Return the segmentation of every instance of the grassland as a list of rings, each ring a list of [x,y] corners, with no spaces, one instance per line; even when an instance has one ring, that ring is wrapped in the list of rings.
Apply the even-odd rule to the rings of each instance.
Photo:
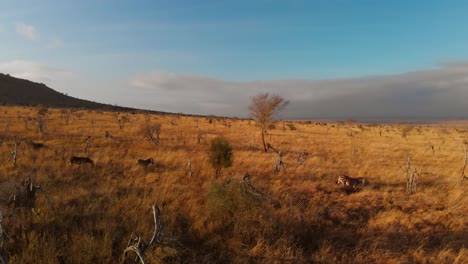
[[[14,218],[4,217],[3,226],[7,234],[1,252],[13,263],[118,263],[133,231],[149,238],[153,229],[150,208],[154,202],[162,210],[163,240],[145,254],[149,263],[468,263],[467,180],[461,180],[468,130],[468,124],[410,125],[372,125],[340,123],[278,122],[268,131],[267,141],[283,153],[284,168],[278,173],[272,172],[278,154],[262,152],[259,131],[254,122],[249,120],[91,111],[48,109],[43,133],[39,132],[37,124],[38,108],[0,107],[0,185],[3,213],[8,213],[7,199],[12,182],[19,182],[29,175],[48,193],[56,208],[55,213],[41,194],[37,200],[38,217],[26,209],[18,211]],[[234,163],[217,179],[208,161],[209,140],[219,135],[225,136],[234,148]],[[416,193],[410,196],[406,192],[406,183],[402,169],[409,156],[419,173]],[[369,184],[353,192],[336,185],[336,178],[342,174],[369,179]],[[143,137],[139,129],[147,123],[161,125],[160,145],[149,144]],[[252,185],[268,197],[280,203],[280,207],[272,206],[268,199],[244,192],[239,181],[246,172],[252,176]],[[70,166],[67,162],[71,155],[91,157],[96,166]],[[14,137],[21,139],[16,166],[9,160]],[[138,167],[135,160],[153,157],[157,164],[146,169]],[[44,143],[48,148],[36,150],[27,144],[28,140]],[[296,160],[303,151],[309,154],[300,166]],[[105,131],[109,131],[115,139],[104,139]],[[92,136],[85,154],[86,136]],[[191,176],[188,166],[190,160]]]

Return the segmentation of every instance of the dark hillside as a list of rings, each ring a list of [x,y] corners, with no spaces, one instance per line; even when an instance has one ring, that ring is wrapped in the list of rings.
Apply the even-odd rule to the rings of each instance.
[[[33,106],[40,105],[48,107],[69,108],[103,109],[110,110],[126,111],[135,110],[130,108],[121,107],[93,102],[72,97],[65,95],[54,90],[41,83],[37,83],[27,80],[16,78],[9,75],[1,74],[0,72],[0,104],[7,105]]]

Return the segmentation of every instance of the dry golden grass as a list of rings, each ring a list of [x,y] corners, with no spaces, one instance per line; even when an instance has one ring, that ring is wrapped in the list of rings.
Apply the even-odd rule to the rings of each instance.
[[[282,151],[285,168],[278,174],[272,173],[277,155],[262,152],[259,132],[253,121],[166,115],[149,115],[150,124],[162,124],[160,145],[150,145],[138,132],[147,117],[141,113],[118,113],[80,110],[71,112],[68,126],[60,109],[49,109],[44,133],[40,134],[34,121],[38,108],[0,107],[0,137],[4,140],[0,150],[0,184],[10,187],[13,180],[18,182],[31,175],[49,194],[58,210],[54,213],[40,194],[36,204],[41,216],[35,215],[26,210],[19,210],[14,219],[5,218],[3,224],[8,236],[2,248],[2,255],[9,257],[11,263],[81,263],[118,263],[133,231],[147,238],[152,234],[151,204],[156,203],[161,209],[164,227],[162,244],[152,248],[145,255],[150,263],[468,263],[467,198],[467,181],[460,178],[464,159],[463,141],[468,139],[468,126],[464,124],[426,125],[370,125],[331,123],[325,125],[308,122],[278,122],[267,136],[267,141]],[[234,165],[223,170],[220,178],[214,180],[214,170],[208,162],[207,151],[209,140],[223,134],[234,148]],[[405,179],[401,168],[409,155],[420,174],[416,194],[407,195]],[[336,178],[342,174],[367,178],[370,184],[353,193],[336,185]],[[243,192],[239,180],[246,171],[252,176],[252,185],[282,205],[276,209],[263,198]],[[96,166],[70,166],[67,162],[71,155],[91,157]],[[22,139],[16,166],[7,161],[12,150],[13,136]],[[157,165],[145,169],[138,166],[135,160],[153,157]],[[34,151],[26,142],[27,138],[45,144],[47,148]],[[302,165],[298,165],[297,158],[304,150],[310,155]],[[87,135],[92,136],[87,154],[83,152]],[[197,144],[197,134],[204,132],[206,141]],[[187,165],[190,159],[192,166],[192,176],[188,176]],[[8,212],[6,198],[2,198],[3,212]],[[104,139],[106,129],[116,139]],[[118,119],[128,120],[120,130]]]

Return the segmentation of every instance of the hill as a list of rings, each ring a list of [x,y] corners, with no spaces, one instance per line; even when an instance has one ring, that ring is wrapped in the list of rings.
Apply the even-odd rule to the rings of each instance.
[[[0,104],[5,105],[31,106],[40,105],[48,107],[65,108],[75,108],[98,109],[126,111],[136,110],[135,109],[99,103],[76,98],[63,94],[52,89],[41,83],[38,83],[23,79],[13,77],[7,74],[0,74]]]

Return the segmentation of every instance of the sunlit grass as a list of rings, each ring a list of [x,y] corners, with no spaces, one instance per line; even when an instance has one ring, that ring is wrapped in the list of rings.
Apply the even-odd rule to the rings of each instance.
[[[156,203],[161,209],[164,224],[163,243],[147,252],[148,263],[180,262],[194,263],[467,263],[467,182],[460,180],[464,157],[463,141],[468,139],[467,126],[462,124],[435,125],[377,125],[301,122],[279,122],[266,135],[267,142],[282,151],[285,166],[278,174],[272,173],[278,154],[261,152],[260,132],[252,120],[227,120],[211,117],[190,117],[167,115],[149,115],[149,122],[161,124],[160,145],[151,145],[138,131],[147,118],[141,113],[118,113],[81,110],[72,112],[67,125],[59,109],[49,109],[44,134],[39,133],[33,118],[37,115],[37,108],[0,107],[0,137],[4,140],[0,150],[0,179],[2,183],[22,180],[29,175],[47,191],[58,210],[54,212],[40,194],[36,204],[40,217],[21,209],[14,221],[8,218],[4,219],[4,227],[9,236],[5,241],[2,252],[13,263],[105,263],[117,263],[133,231],[147,238],[152,234],[151,204]],[[214,170],[208,161],[209,141],[222,134],[233,147],[234,161],[232,167],[223,170],[220,178],[215,179]],[[402,169],[409,155],[420,174],[415,195],[408,196]],[[368,178],[369,184],[354,192],[349,192],[336,185],[336,178],[342,174]],[[274,208],[265,198],[248,196],[239,182],[244,173],[252,174],[252,184],[266,196],[280,202],[281,208]],[[72,155],[89,157],[94,160],[96,167],[71,165],[67,161]],[[16,166],[7,161],[12,150],[13,136],[22,139]],[[151,158],[157,163],[145,169],[136,164],[137,159]],[[45,144],[47,148],[35,150],[25,143],[26,138]],[[300,152],[308,152],[307,159],[300,165],[297,160]],[[84,153],[86,136],[92,136],[88,149]],[[115,139],[104,139],[105,131],[109,131]],[[198,143],[197,134],[204,132],[204,140]],[[3,212],[9,212],[6,202],[3,198]],[[120,128],[118,119],[129,120]],[[26,128],[24,116],[30,117]]]

